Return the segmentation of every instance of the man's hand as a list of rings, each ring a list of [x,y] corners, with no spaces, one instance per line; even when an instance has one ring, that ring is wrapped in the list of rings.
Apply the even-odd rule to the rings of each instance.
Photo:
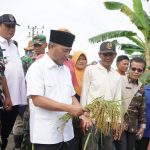
[[[10,98],[5,98],[4,103],[4,108],[6,111],[10,111],[12,107],[12,102]]]
[[[122,133],[122,129],[121,124],[118,123],[117,127],[118,125],[118,128],[113,131],[113,139],[116,140],[120,140]]]
[[[83,115],[82,114],[81,119],[80,126],[82,133],[83,131],[84,136],[88,130],[88,128],[92,126],[93,124],[93,122],[91,118],[87,116]]]
[[[71,105],[68,110],[68,113],[76,117],[83,115],[83,113],[89,111],[87,109],[83,108],[79,105]]]
[[[143,136],[144,132],[144,128],[140,128],[137,133],[136,135],[139,136],[140,140]]]

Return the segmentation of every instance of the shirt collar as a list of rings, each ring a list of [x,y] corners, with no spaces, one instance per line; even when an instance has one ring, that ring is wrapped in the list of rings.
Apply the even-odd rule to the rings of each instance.
[[[64,65],[58,65],[49,57],[47,53],[43,56],[45,57],[46,64],[49,69],[54,67],[55,68],[60,68],[60,69],[64,67]]]
[[[106,68],[102,66],[100,62],[99,62],[96,64],[98,68],[102,70],[106,70],[107,72],[107,69]],[[115,70],[111,67],[109,71],[110,72],[114,72]]]
[[[129,75],[126,77],[128,78],[128,82],[136,85],[140,85],[139,84],[138,78],[137,80],[133,80],[133,79],[129,77]]]
[[[7,42],[8,44],[8,41],[4,38],[1,36],[0,37],[0,42],[2,43]],[[9,42],[12,42],[13,40],[11,38]]]

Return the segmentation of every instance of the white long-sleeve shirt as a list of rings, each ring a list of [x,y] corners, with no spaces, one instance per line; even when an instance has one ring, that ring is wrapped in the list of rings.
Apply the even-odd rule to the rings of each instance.
[[[3,56],[6,57],[5,74],[9,90],[13,106],[16,105],[22,105],[27,104],[26,90],[25,83],[25,79],[22,64],[20,56],[18,50],[16,46],[13,42],[13,40],[11,40],[10,39],[9,44],[7,40],[0,36],[0,45],[2,49],[5,49],[5,51],[3,51]]]
[[[81,105],[84,106],[88,104],[93,100],[96,98],[100,97],[104,97],[105,100],[121,100],[121,78],[119,74],[113,69],[111,68],[110,72],[109,70],[108,72],[106,68],[105,68],[99,63],[96,65],[92,65],[87,67],[84,73],[84,75],[82,87],[81,101]]]

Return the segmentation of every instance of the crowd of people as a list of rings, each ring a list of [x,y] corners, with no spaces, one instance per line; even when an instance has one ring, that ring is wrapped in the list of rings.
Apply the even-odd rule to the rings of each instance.
[[[18,43],[12,39],[15,33],[15,29],[16,25],[20,26],[13,15],[9,14],[4,14],[0,16],[0,91],[0,134],[1,138],[0,143],[1,150],[6,150],[9,134],[13,131],[14,145],[13,150],[83,150],[86,144],[86,150],[150,150],[150,85],[142,85],[139,79],[146,69],[146,63],[142,57],[134,57],[130,59],[125,55],[121,55],[117,57],[116,62],[117,70],[113,69],[112,65],[117,55],[116,47],[114,43],[109,41],[101,43],[98,53],[100,60],[97,62],[93,61],[89,66],[86,53],[82,51],[75,51],[71,57],[70,53],[72,49],[75,36],[70,30],[62,28],[50,31],[50,37],[48,41],[45,35],[35,35],[28,44],[28,47],[24,48],[25,52],[24,56],[20,57],[18,50]],[[112,130],[106,135],[100,130],[97,129],[95,124],[96,120],[91,118],[92,113],[85,107],[98,97],[102,97],[106,100],[115,101],[120,101],[124,112],[124,131],[120,134]],[[67,113],[74,117],[64,124],[64,120],[59,119]],[[45,51],[48,46],[48,52]],[[90,132],[92,136],[88,136]],[[110,120],[107,121],[109,125]]]

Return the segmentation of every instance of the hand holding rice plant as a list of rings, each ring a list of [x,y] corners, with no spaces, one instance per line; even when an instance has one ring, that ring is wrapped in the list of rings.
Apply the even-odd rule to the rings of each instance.
[[[91,115],[90,114],[91,119],[94,119],[95,121],[95,125],[97,129],[98,130],[99,130],[105,135],[106,135],[112,130],[119,132],[119,135],[122,132],[124,127],[123,120],[124,113],[121,106],[121,101],[119,100],[106,100],[102,97],[101,97],[94,99],[91,103],[85,106],[85,108],[89,110]],[[59,119],[64,120],[62,121],[66,122],[70,119],[74,117],[68,113],[66,114]]]

